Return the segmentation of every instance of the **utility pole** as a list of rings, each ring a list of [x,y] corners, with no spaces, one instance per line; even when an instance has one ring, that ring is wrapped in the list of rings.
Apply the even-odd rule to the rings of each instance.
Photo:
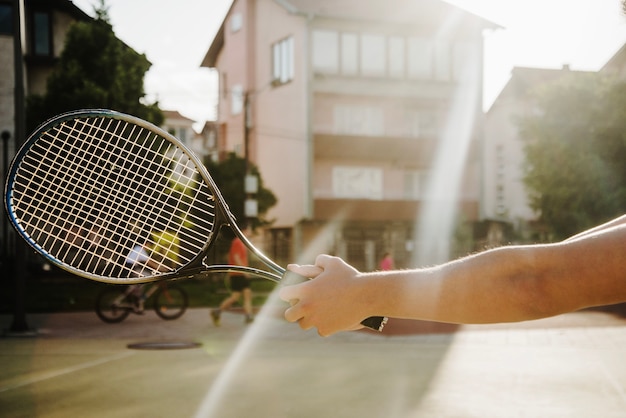
[[[25,110],[24,75],[22,18],[24,10],[23,0],[13,0],[13,7],[14,52],[14,82],[15,86],[14,93],[14,113],[15,125],[14,132],[15,150],[17,151],[21,146],[25,138]],[[14,303],[14,312],[13,321],[9,331],[13,333],[25,333],[30,331],[26,321],[25,306],[25,282],[27,273],[26,264],[26,252],[25,243],[14,234],[14,243],[15,253],[13,275],[13,279],[15,284]]]
[[[250,163],[250,132],[252,125],[251,105],[249,92],[246,90],[244,94],[244,148],[245,168],[244,191],[246,195],[244,202],[244,211],[245,217],[249,220],[258,216],[258,201],[254,196],[258,191],[258,180],[257,176],[251,174]]]

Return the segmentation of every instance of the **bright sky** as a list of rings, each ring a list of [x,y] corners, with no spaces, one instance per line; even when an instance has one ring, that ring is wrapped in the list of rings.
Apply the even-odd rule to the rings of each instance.
[[[598,70],[626,41],[626,17],[621,10],[621,0],[446,0],[505,28],[485,34],[484,108],[488,108],[508,79],[513,66],[548,68],[559,68],[568,63],[573,70]],[[214,119],[217,83],[216,74],[199,66],[233,0],[107,0],[114,30],[117,36],[137,51],[146,54],[153,65],[146,77],[146,91],[151,98],[158,98],[162,109],[175,110],[198,122]],[[72,0],[76,5],[92,16],[93,5],[100,0]]]

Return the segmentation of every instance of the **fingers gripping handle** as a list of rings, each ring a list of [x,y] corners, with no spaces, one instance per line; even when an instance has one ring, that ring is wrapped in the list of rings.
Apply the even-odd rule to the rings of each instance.
[[[362,321],[361,325],[375,331],[382,332],[389,318],[380,316],[376,316],[374,317],[370,317]],[[310,279],[309,278],[299,275],[290,271],[286,271],[281,281],[282,285],[291,285],[305,281]]]

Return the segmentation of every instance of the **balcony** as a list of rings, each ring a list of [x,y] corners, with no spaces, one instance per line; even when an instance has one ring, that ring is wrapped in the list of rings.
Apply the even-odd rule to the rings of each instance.
[[[379,137],[332,135],[323,134],[314,136],[314,159],[334,159],[368,161],[378,161],[382,160],[395,162],[418,167],[428,166],[433,158],[436,143],[435,139]]]
[[[424,201],[392,200],[336,199],[314,199],[314,219],[327,221],[332,220],[348,219],[351,221],[387,221],[406,222],[416,220],[422,210]],[[465,220],[470,221],[478,220],[478,202],[474,200],[463,200],[458,203],[458,211],[463,214]]]

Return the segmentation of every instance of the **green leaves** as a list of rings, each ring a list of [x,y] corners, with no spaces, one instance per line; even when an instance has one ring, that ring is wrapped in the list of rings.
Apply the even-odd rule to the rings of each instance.
[[[97,17],[94,21],[74,23],[67,33],[63,51],[47,81],[46,95],[42,96],[32,96],[27,99],[27,124],[31,130],[50,117],[71,110],[86,108],[107,108],[130,114],[149,121],[158,126],[163,123],[163,116],[157,103],[147,105],[141,102],[145,95],[143,83],[145,74],[151,66],[145,55],[139,54],[116,37],[108,18],[104,2],[96,12]]]
[[[237,220],[241,225],[246,219],[244,209],[244,204],[246,197],[244,186],[246,171],[246,162],[244,158],[238,157],[235,153],[231,153],[223,161],[216,163],[209,159],[204,162],[209,172],[216,183],[233,214]],[[258,176],[258,191],[255,196],[258,202],[258,217],[251,220],[253,227],[268,225],[273,222],[265,218],[267,211],[277,203],[277,199],[271,190],[264,188],[262,178],[256,166],[250,166],[250,174]]]
[[[531,207],[539,213],[544,224],[551,228],[555,238],[561,239],[623,213],[626,205],[626,83],[614,81],[600,75],[574,73],[555,82],[545,85],[535,92],[536,108],[534,113],[520,120],[520,132],[525,144],[526,162],[524,180],[528,190]]]

